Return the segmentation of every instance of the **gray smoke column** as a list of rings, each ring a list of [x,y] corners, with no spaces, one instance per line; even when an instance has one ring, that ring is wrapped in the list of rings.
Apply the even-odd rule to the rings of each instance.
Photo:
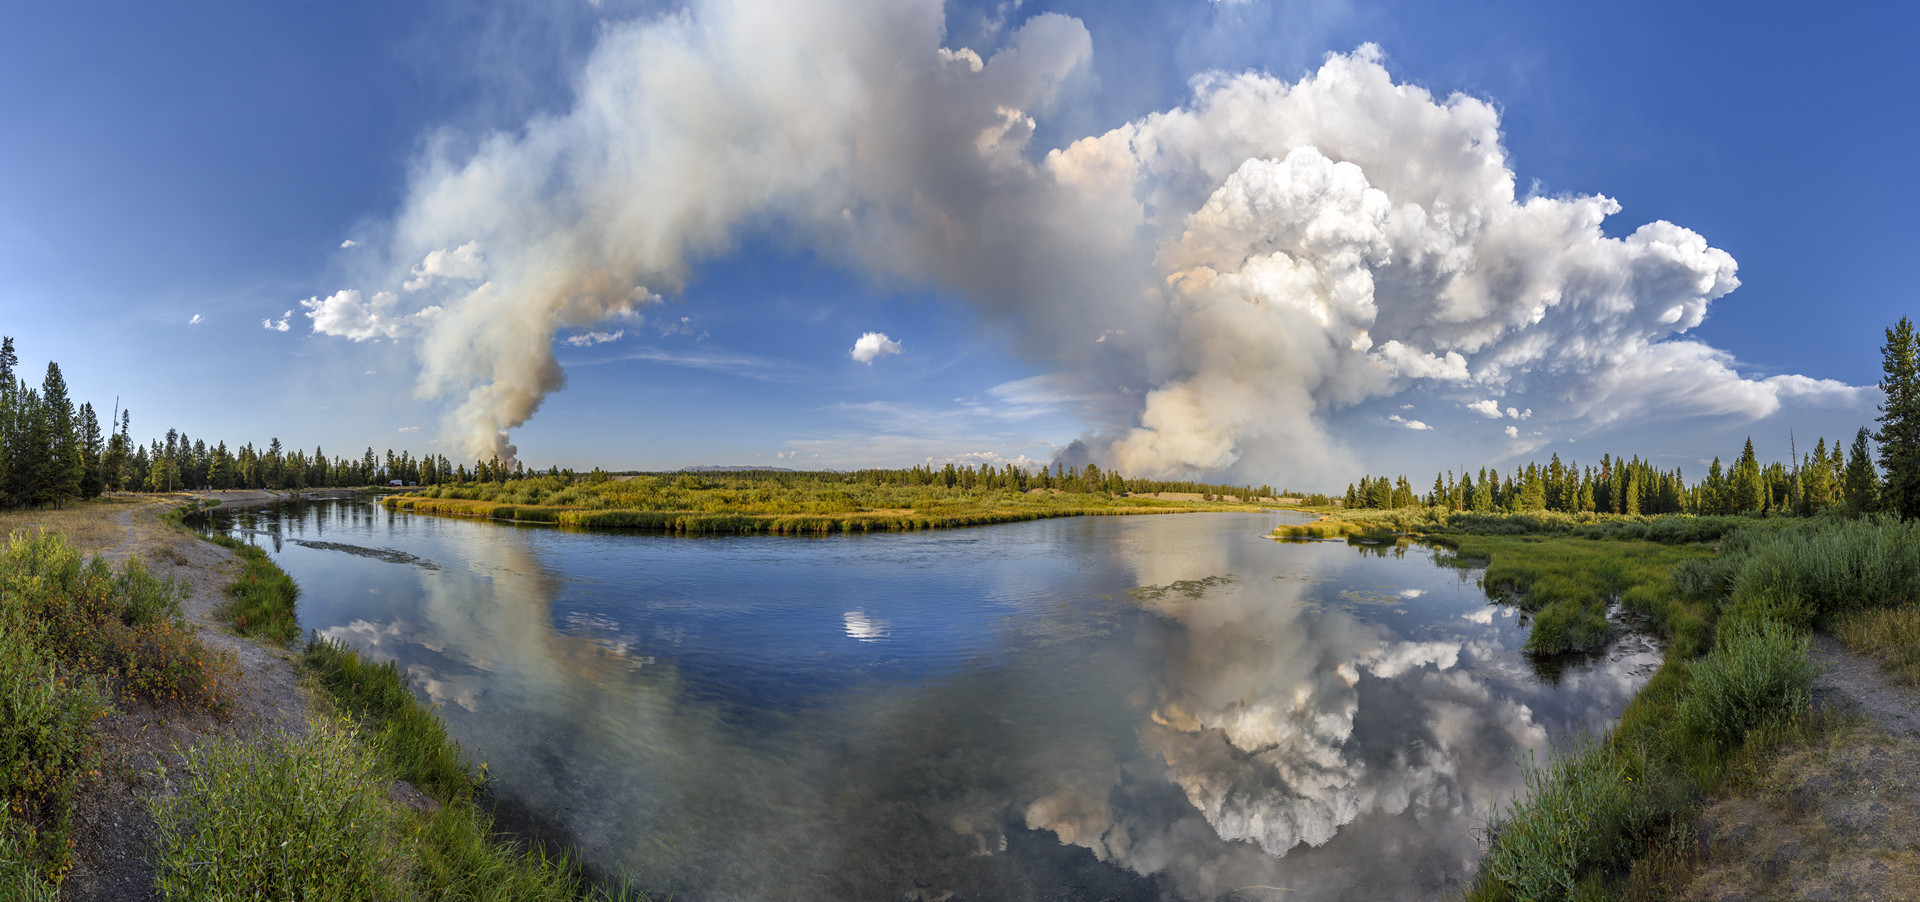
[[[1540,395],[1563,418],[1609,419],[1658,403],[1670,412],[1766,415],[1786,396],[1853,390],[1801,377],[1744,380],[1721,351],[1674,336],[1700,324],[1710,303],[1738,286],[1733,259],[1688,229],[1657,221],[1616,240],[1600,229],[1619,206],[1605,196],[1517,197],[1492,105],[1394,82],[1373,46],[1336,56],[1296,84],[1259,74],[1201,76],[1191,103],[1049,151],[1030,146],[1063,81],[1090,60],[1091,38],[1078,20],[1034,15],[989,53],[944,45],[942,6],[932,0],[703,0],[676,14],[606,27],[578,78],[573,107],[453,152],[446,143],[420,160],[392,230],[389,271],[367,277],[374,285],[303,303],[316,331],[357,340],[384,336],[418,341],[421,395],[449,399],[444,429],[469,455],[513,457],[508,438],[566,378],[552,351],[557,330],[637,320],[702,260],[724,254],[741,226],[770,227],[855,270],[957,291],[1092,406],[1091,455],[1134,475],[1285,469],[1309,479],[1334,471],[1345,452],[1327,424],[1344,407],[1430,383],[1468,403]]]

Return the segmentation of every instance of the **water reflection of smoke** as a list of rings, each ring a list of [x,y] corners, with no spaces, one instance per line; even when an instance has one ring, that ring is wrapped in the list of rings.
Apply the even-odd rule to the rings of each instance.
[[[1057,790],[1028,805],[1025,822],[1140,873],[1166,872],[1187,896],[1209,897],[1262,882],[1287,881],[1295,889],[1357,885],[1382,878],[1365,867],[1383,845],[1423,855],[1439,880],[1464,877],[1479,853],[1470,831],[1517,787],[1508,750],[1541,746],[1547,735],[1525,705],[1494,697],[1486,686],[1455,668],[1463,655],[1490,653],[1463,640],[1404,641],[1338,610],[1309,615],[1300,582],[1257,586],[1218,581],[1195,591],[1143,592],[1143,602],[1169,623],[1163,677],[1138,739],[1148,758],[1128,765],[1137,777],[1151,774],[1177,787],[1190,807],[1182,815],[1137,817],[1122,781]],[[1349,826],[1369,838],[1372,848],[1330,843]],[[1283,857],[1302,846],[1317,847],[1307,867],[1291,867]],[[1406,890],[1407,873],[1395,873],[1384,884]]]

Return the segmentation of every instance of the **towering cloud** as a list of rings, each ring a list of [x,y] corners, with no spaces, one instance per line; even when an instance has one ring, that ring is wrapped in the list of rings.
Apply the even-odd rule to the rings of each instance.
[[[1844,386],[1797,377],[1745,380],[1721,351],[1676,336],[1700,324],[1710,303],[1738,286],[1733,259],[1690,230],[1659,221],[1612,239],[1600,227],[1620,207],[1607,197],[1519,197],[1491,104],[1394,82],[1373,46],[1334,57],[1296,84],[1259,74],[1201,76],[1190,103],[1045,152],[1030,143],[1065,79],[1089,61],[1092,41],[1079,21],[1049,13],[1029,18],[996,49],[946,47],[938,0],[697,0],[680,13],[606,27],[580,73],[573,107],[457,150],[445,141],[421,161],[392,231],[391,270],[307,308],[316,331],[353,338],[410,336],[419,343],[421,394],[451,400],[445,425],[471,454],[514,453],[507,439],[565,379],[553,351],[555,335],[633,316],[660,291],[673,292],[702,260],[724,254],[741,225],[772,226],[853,269],[944,286],[969,299],[1089,405],[1094,454],[1130,473],[1162,474],[1290,464],[1292,473],[1331,468],[1342,452],[1328,422],[1343,408],[1420,385],[1485,413],[1489,395],[1591,423],[1656,406],[1673,413],[1767,414],[1786,396],[1851,391]]]

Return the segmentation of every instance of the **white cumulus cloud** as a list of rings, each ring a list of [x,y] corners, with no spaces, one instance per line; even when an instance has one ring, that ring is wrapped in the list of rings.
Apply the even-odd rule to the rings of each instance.
[[[284,312],[282,317],[277,320],[270,318],[266,318],[262,320],[263,327],[269,330],[281,332],[286,332],[290,330],[289,320],[293,313],[290,309]]]
[[[196,325],[202,321],[202,316],[199,314],[194,314],[190,319],[188,325]]]
[[[337,292],[324,299],[314,297],[299,302],[316,333],[341,337],[357,342],[379,338],[395,338],[410,334],[421,325],[432,320],[441,310],[437,307],[429,307],[410,314],[395,313],[397,298],[392,292],[380,292],[365,300],[360,291],[350,289]]]
[[[891,339],[884,333],[866,332],[857,339],[849,355],[856,361],[870,365],[876,358],[902,353],[902,347],[899,342]]]
[[[1418,431],[1427,431],[1432,429],[1433,427],[1423,421],[1404,418],[1397,414],[1388,416],[1388,420],[1401,425],[1408,429]]]

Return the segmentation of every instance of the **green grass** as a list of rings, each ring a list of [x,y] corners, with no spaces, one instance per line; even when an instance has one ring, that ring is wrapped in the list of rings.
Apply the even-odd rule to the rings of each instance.
[[[972,490],[941,485],[876,484],[820,474],[754,475],[692,474],[677,476],[642,476],[626,481],[572,482],[560,477],[533,477],[505,482],[433,486],[382,501],[396,510],[585,527],[709,534],[729,533],[818,534],[962,527],[1066,516],[1162,513],[1201,510],[1254,510],[1253,506],[1225,502],[1179,501],[1082,491]]]
[[[284,646],[293,643],[300,635],[297,613],[298,585],[274,563],[264,549],[224,534],[206,535],[209,541],[235,551],[242,562],[243,571],[227,589],[230,600],[219,611],[241,635],[264,638]]]
[[[219,742],[189,752],[175,792],[158,794],[152,806],[157,830],[156,886],[168,900],[284,899],[345,900],[405,898],[405,826],[386,800],[371,751],[346,726],[319,720],[305,737],[294,738],[270,731],[253,741]]]

